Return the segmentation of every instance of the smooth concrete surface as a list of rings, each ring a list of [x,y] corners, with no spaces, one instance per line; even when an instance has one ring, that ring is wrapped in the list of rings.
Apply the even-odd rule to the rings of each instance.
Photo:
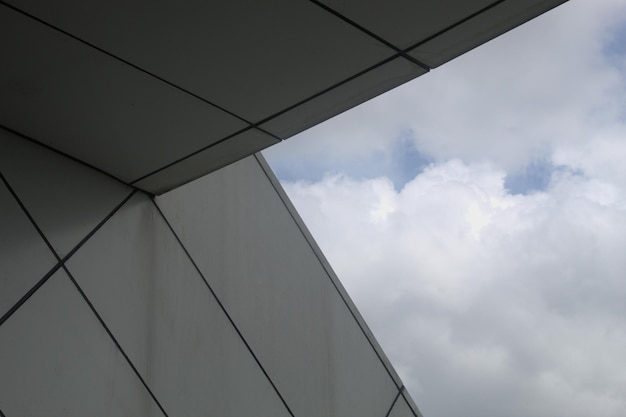
[[[120,344],[170,416],[189,416],[212,415],[228,417],[251,416],[281,417],[290,415],[219,306],[200,276],[149,198],[139,193],[126,203],[68,262],[67,266],[117,338]]]
[[[0,170],[43,232],[59,256],[63,258],[133,190],[131,188],[97,171],[0,128]]]
[[[565,2],[566,0],[511,0],[502,2],[467,21],[447,31],[410,51],[410,55],[433,68],[437,67],[486,42]]]
[[[146,390],[110,339],[65,273],[61,270],[54,275],[6,322],[0,328],[0,410],[8,417],[64,416],[69,417],[104,416],[119,416],[156,417],[162,414]]]
[[[156,198],[156,202],[161,208],[204,275],[226,307],[296,416],[337,415],[381,416],[387,412],[398,388],[335,287],[320,261],[256,159],[250,157]]]
[[[56,263],[55,258],[35,228],[21,209],[3,182],[0,181],[0,319],[4,316],[23,295],[42,278]]]

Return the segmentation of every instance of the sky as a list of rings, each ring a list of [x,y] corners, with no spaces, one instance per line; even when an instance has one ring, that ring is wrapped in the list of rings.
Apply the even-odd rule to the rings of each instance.
[[[425,417],[626,416],[626,84],[626,3],[621,0],[574,0],[410,82],[263,152],[288,194],[405,383]]]

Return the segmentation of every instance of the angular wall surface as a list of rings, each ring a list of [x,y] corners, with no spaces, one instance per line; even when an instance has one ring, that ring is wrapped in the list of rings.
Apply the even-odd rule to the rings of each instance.
[[[254,155],[154,199],[95,170],[4,130],[0,132],[0,416],[312,416],[421,416],[410,397],[262,158]]]

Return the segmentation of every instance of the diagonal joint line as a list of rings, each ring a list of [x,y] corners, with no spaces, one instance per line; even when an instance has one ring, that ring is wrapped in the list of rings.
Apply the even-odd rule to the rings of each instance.
[[[148,393],[154,401],[163,414],[168,417],[168,414],[158,400],[153,392],[149,387],[146,382],[122,347],[92,303],[71,273],[64,264],[63,269],[83,299],[87,304],[92,312],[116,347],[122,355]]]
[[[2,326],[22,305],[58,270],[63,265],[59,262],[47,273],[24,295],[0,318],[0,326]]]
[[[249,125],[254,125],[244,118],[230,111],[225,108],[214,103],[162,77],[139,66],[104,49],[48,22],[15,6],[8,3],[4,0],[0,0],[0,4],[44,25],[89,47],[139,71],[175,89],[193,97],[242,121]]]
[[[152,199],[152,202],[172,234],[198,273],[205,285],[236,332],[240,339],[244,344],[264,375],[287,410],[292,417],[295,417],[286,401],[254,352],[246,339],[211,286],[208,282],[198,266],[165,215],[154,199]]]
[[[17,194],[10,185],[2,173],[0,171],[0,178],[23,212],[27,217],[56,259],[57,263],[7,311],[0,319],[0,326],[8,320],[23,304],[43,286],[54,273],[58,271],[73,254],[107,222],[137,191],[134,190],[120,203],[90,232],[62,259],[60,257],[54,248]]]
[[[498,0],[484,7],[447,27],[408,47],[403,51],[406,53],[446,33],[474,18],[479,15],[503,3],[508,0]]]
[[[65,256],[61,259],[58,253],[53,247],[21,200],[9,184],[4,176],[0,171],[0,178],[44,241],[53,254],[57,261],[56,265],[23,296],[18,301],[11,309],[0,318],[0,326],[5,322],[46,282],[60,269],[63,269],[79,293],[82,297],[117,348],[121,353],[140,381],[162,412],[167,417],[167,414],[158,400],[139,373],[134,365],[91,302],[71,273],[66,267],[65,262],[81,247],[137,192],[137,189],[133,190],[93,229]],[[0,411],[0,417],[4,416]]]
[[[396,403],[401,395],[403,387],[403,386],[399,388],[397,393],[394,398],[386,414],[385,413],[385,417],[389,417]]]
[[[414,416],[415,417],[423,417],[419,409],[414,409],[414,407],[418,407],[415,404],[408,400],[405,386],[403,385],[401,388],[400,392],[403,398]]]
[[[43,240],[48,248],[50,250],[57,260],[57,264],[49,271],[24,295],[0,318],[0,326],[10,318],[34,293],[58,270],[62,263],[58,255],[32,216],[7,180],[4,175],[0,171],[0,179],[5,185],[7,189],[19,206],[22,211],[27,217],[29,221]]]
[[[318,0],[308,0],[310,1],[326,11],[347,23],[393,50],[404,58],[419,66],[427,72],[431,69],[428,65],[409,55],[405,51],[378,35],[361,25],[340,13]]]
[[[211,148],[221,144],[234,137],[238,135],[246,132],[254,128],[253,126],[248,126],[229,135],[219,140],[194,151],[173,161],[142,176],[130,182],[131,184],[135,184],[151,176],[169,168],[190,158]]]
[[[257,124],[261,125],[268,122],[289,111],[316,98],[349,82],[363,75],[392,61],[400,56],[400,54],[395,54],[349,77],[306,98],[258,122]]]

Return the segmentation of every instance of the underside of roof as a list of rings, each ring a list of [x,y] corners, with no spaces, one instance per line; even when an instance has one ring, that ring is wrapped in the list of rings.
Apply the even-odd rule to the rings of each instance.
[[[147,192],[159,194],[204,175],[287,138],[416,77],[561,4],[565,0],[323,0],[302,0],[160,1],[12,0],[0,2],[0,45],[3,63],[0,67],[0,124],[5,128],[54,149]]]

